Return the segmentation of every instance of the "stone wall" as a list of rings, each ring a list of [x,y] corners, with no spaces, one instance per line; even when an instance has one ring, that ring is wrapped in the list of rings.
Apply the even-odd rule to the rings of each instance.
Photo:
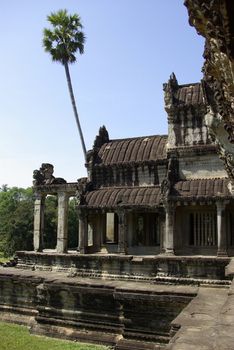
[[[223,167],[223,163],[216,154],[204,155],[185,156],[179,160],[179,174],[181,179],[188,179],[219,178],[223,178],[227,177],[226,172]]]
[[[176,282],[183,278],[187,282],[196,284],[203,283],[208,279],[207,283],[220,283],[220,280],[225,280],[225,266],[229,263],[230,258],[201,257],[185,256],[181,257],[177,256],[162,256],[164,255],[150,256],[114,255],[107,255],[89,254],[85,255],[73,254],[37,253],[32,252],[17,252],[18,262],[17,268],[31,269],[39,271],[66,272],[74,276],[111,279],[154,282],[159,281],[166,281],[170,280]],[[229,284],[228,280],[221,282]]]
[[[197,294],[197,287],[186,286],[154,285],[136,282],[109,281],[67,277],[63,274],[46,272],[34,272],[11,269],[1,269],[0,274],[0,298],[1,320],[18,321],[30,324],[34,333],[80,341],[93,342],[108,345],[117,345],[115,349],[160,349],[162,344],[169,343],[171,322]]]
[[[92,180],[96,188],[102,187],[119,186],[151,186],[160,184],[163,179],[166,175],[166,161],[161,161],[157,163],[146,162],[141,164],[131,164],[111,166],[98,165],[93,168],[92,173]]]

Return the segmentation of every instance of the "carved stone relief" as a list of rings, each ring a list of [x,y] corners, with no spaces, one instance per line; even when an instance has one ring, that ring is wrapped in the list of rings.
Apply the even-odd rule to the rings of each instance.
[[[54,168],[52,164],[48,163],[42,163],[42,164],[39,170],[34,170],[33,173],[33,186],[45,185],[56,184],[65,184],[66,182],[67,181],[62,178],[56,177],[53,176]]]

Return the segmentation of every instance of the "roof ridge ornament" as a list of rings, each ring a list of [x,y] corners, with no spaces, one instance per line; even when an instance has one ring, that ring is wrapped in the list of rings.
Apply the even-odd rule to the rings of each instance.
[[[109,142],[109,135],[107,130],[105,126],[106,125],[104,125],[99,128],[99,133],[96,137],[93,145],[93,149],[96,148],[101,148],[102,145]]]
[[[42,163],[40,169],[38,170],[34,170],[33,173],[33,186],[45,185],[56,184],[64,184],[68,182],[62,178],[53,176],[54,171],[54,167],[52,164],[48,163]]]
[[[164,97],[165,107],[166,112],[169,114],[172,110],[174,106],[174,95],[177,90],[178,90],[179,86],[176,76],[174,72],[172,72],[168,81],[168,82],[163,84]]]

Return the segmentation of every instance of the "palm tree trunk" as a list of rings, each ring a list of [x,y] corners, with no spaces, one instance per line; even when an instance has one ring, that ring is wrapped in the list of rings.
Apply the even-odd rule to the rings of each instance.
[[[70,74],[68,64],[67,62],[64,62],[65,71],[67,80],[68,86],[69,91],[73,109],[79,133],[83,151],[85,160],[85,162],[87,161],[86,154],[86,149],[83,134],[81,127],[77,110],[76,105],[75,99],[72,86]]]

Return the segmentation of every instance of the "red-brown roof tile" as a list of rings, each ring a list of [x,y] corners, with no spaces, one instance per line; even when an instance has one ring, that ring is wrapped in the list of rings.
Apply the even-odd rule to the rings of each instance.
[[[155,186],[153,187],[138,187],[128,188],[124,187],[120,188],[105,188],[88,192],[85,197],[85,205],[94,208],[112,208],[116,207],[120,205],[146,207],[154,207],[159,205],[160,199],[160,186]]]
[[[221,197],[223,198],[227,197],[231,197],[231,194],[228,188],[229,179],[225,178],[219,178],[215,179],[197,179],[180,181],[175,184],[171,192],[171,196],[177,198],[184,198],[188,199],[211,198]]]
[[[200,83],[193,83],[195,84],[183,85],[179,85],[179,89],[175,92],[174,97],[176,104],[183,105],[193,105],[202,104],[204,103],[203,98],[203,96],[202,87]]]
[[[161,136],[152,136],[133,138],[130,139],[112,140],[109,142],[104,144],[100,149],[98,155],[101,164],[105,165],[120,164],[131,162],[136,162],[153,161],[165,159],[167,158],[166,151],[167,135]]]

